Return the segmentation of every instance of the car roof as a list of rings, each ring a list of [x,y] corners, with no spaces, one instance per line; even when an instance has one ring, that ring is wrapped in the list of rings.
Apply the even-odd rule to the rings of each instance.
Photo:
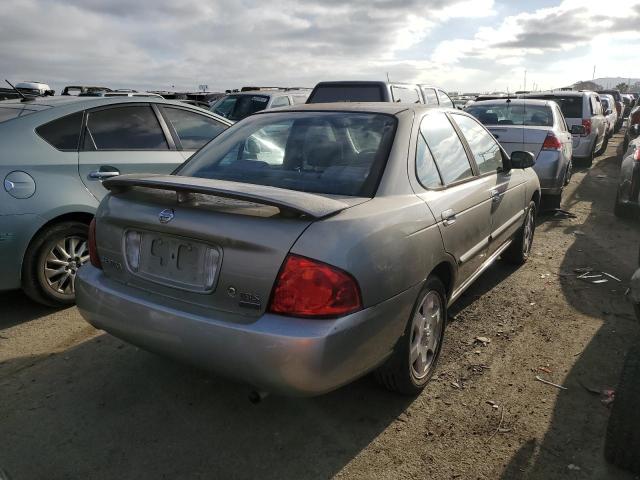
[[[38,110],[76,104],[81,108],[89,108],[97,106],[124,103],[158,102],[163,103],[171,103],[179,105],[181,103],[166,100],[161,97],[152,96],[144,97],[131,97],[122,95],[113,97],[73,96],[56,96],[34,97],[26,102],[19,99],[12,99],[0,101],[0,107],[25,107]]]
[[[306,112],[357,112],[378,113],[390,115],[396,115],[404,111],[412,111],[417,112],[438,110],[456,112],[462,111],[452,108],[440,108],[423,104],[405,103],[383,102],[334,102],[330,103],[321,103],[303,104],[292,106],[279,108],[275,110],[263,110],[252,115],[262,115],[271,113],[290,112],[295,111]]]
[[[582,90],[578,91],[572,90],[566,90],[564,91],[545,91],[530,93],[526,94],[525,97],[533,97],[546,96],[544,97],[553,96],[565,97],[568,96],[582,96],[592,94],[597,94],[596,92],[588,90]]]
[[[250,90],[238,92],[231,92],[224,95],[225,96],[244,96],[248,95],[253,96],[269,96],[267,97],[282,95],[280,96],[288,95],[292,95],[309,94],[311,90],[294,89],[289,90]]]
[[[496,98],[498,99],[479,100],[474,102],[471,106],[477,105],[477,104],[481,105],[498,104],[508,103],[512,105],[537,105],[544,106],[548,105],[550,100],[546,99],[526,98]]]

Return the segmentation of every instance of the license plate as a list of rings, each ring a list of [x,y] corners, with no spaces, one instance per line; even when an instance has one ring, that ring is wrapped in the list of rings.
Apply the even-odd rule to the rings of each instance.
[[[215,285],[220,257],[220,250],[216,247],[180,237],[163,235],[147,232],[141,232],[142,236],[140,244],[140,263],[137,274],[148,279],[167,285],[194,291],[211,291]]]

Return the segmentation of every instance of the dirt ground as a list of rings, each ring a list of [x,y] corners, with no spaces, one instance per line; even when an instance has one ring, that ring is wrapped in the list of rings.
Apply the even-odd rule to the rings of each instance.
[[[640,224],[615,218],[612,212],[619,162],[619,134],[590,170],[576,170],[562,205],[577,218],[539,217],[532,260],[517,270],[498,261],[453,307],[444,350],[436,377],[422,395],[414,399],[398,397],[381,389],[368,377],[320,398],[295,399],[270,396],[257,406],[247,402],[248,388],[137,349],[88,326],[73,307],[55,312],[35,305],[18,292],[0,294],[0,469],[5,469],[12,480],[59,479],[409,479],[630,479],[634,477],[606,464],[602,454],[608,411],[597,394],[587,391],[615,387],[626,349],[638,339],[640,330],[623,295],[637,259],[640,236]],[[572,272],[578,267],[593,267],[623,279],[600,284],[585,283]],[[567,387],[566,391],[535,381],[536,375]],[[491,340],[484,345],[473,342],[478,335]]]

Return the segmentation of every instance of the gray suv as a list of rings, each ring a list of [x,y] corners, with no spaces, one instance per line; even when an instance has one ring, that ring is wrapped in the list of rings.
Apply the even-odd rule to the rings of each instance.
[[[9,100],[0,102],[0,144],[4,148],[0,160],[0,177],[3,183],[0,189],[0,291],[22,287],[32,299],[48,305],[64,305],[73,303],[75,275],[79,267],[88,260],[87,229],[100,200],[107,193],[101,181],[122,174],[139,172],[170,173],[201,147],[228,127],[231,123],[204,110],[159,98],[110,98],[65,96],[37,98],[29,101]]]
[[[535,98],[555,101],[559,105],[570,130],[575,125],[584,125],[584,133],[573,135],[573,153],[574,165],[583,164],[591,167],[594,157],[601,154],[607,148],[607,123],[598,94],[592,91],[552,91],[524,95],[524,98]]]
[[[144,348],[182,359],[249,383],[259,390],[296,395],[316,395],[335,389],[373,370],[386,388],[414,396],[423,389],[434,372],[445,334],[448,307],[498,258],[520,265],[530,254],[540,193],[532,153],[520,151],[507,155],[489,132],[473,117],[459,110],[380,102],[375,103],[308,105],[254,114],[219,135],[172,175],[137,175],[117,177],[104,183],[112,191],[102,202],[91,227],[89,241],[91,264],[80,269],[77,282],[78,310],[92,325]]]

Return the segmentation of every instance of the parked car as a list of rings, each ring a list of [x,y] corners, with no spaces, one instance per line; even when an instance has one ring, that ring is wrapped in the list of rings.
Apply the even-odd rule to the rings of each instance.
[[[603,113],[605,117],[607,124],[607,128],[606,133],[608,139],[615,133],[615,126],[617,122],[617,112],[615,108],[615,101],[612,95],[605,94],[599,94],[600,101],[602,105]]]
[[[633,97],[625,94],[623,96],[622,94],[623,108],[623,118],[627,118],[629,115],[633,105],[634,101]]]
[[[305,103],[309,94],[308,90],[277,88],[271,89],[247,90],[226,95],[215,102],[210,108],[212,112],[235,122],[259,111]]]
[[[54,96],[55,91],[50,88],[49,85],[41,82],[28,81],[26,82],[22,82],[15,84],[15,88],[25,95],[30,96]]]
[[[618,117],[614,132],[615,134],[619,131],[622,126],[624,118],[622,95],[619,90],[615,89],[608,89],[606,90],[600,90],[596,92],[599,94],[607,94],[613,96],[615,103],[615,107]]]
[[[640,136],[640,124],[635,124],[629,127],[631,139],[621,164],[620,172],[614,210],[615,214],[620,217],[638,217],[638,212],[640,212]]]
[[[81,94],[97,92],[109,92],[113,91],[108,87],[94,86],[74,85],[69,86],[65,86],[61,94],[63,96],[76,96]]]
[[[424,103],[423,97],[419,87],[415,84],[378,81],[325,81],[317,84],[312,91],[308,98],[306,103],[367,102]]]
[[[76,281],[79,311],[89,323],[129,342],[244,381],[261,391],[298,395],[318,395],[345,384],[377,368],[377,378],[387,387],[405,394],[418,394],[433,374],[443,341],[448,306],[498,257],[517,264],[525,262],[530,254],[540,193],[531,152],[514,152],[510,159],[488,131],[471,116],[457,110],[380,103],[309,105],[252,115],[218,136],[171,176],[128,175],[105,182],[111,193],[103,200],[90,230],[91,265],[81,268]]]
[[[564,187],[569,183],[572,171],[572,135],[557,104],[553,101],[532,99],[509,99],[505,100],[489,100],[476,102],[466,108],[466,112],[477,118],[493,134],[508,154],[517,151],[531,151],[536,159],[534,170],[539,177],[544,207],[559,208]],[[573,131],[578,134],[584,131],[584,125],[573,125]]]
[[[594,158],[606,149],[608,142],[606,135],[606,122],[598,94],[591,91],[554,91],[552,92],[538,92],[525,95],[524,98],[535,98],[555,101],[560,107],[570,131],[574,125],[581,125],[586,128],[583,134],[573,134],[573,161],[574,165],[581,163],[591,167]]]
[[[209,112],[180,103],[154,98],[136,98],[128,97],[106,98],[63,96],[57,97],[35,98],[30,101],[8,100],[0,103],[0,142],[4,153],[0,158],[0,176],[4,187],[0,191],[0,290],[22,288],[32,299],[48,305],[66,305],[74,302],[74,281],[77,268],[87,260],[87,228],[100,200],[106,193],[101,181],[122,173],[146,172],[169,173],[207,142],[229,126],[230,122]]]
[[[435,86],[423,84],[417,84],[422,94],[423,99],[423,103],[433,106],[438,106],[448,108],[454,108],[455,106],[453,101],[446,92],[445,92],[440,88]]]
[[[631,111],[629,115],[627,127],[625,131],[625,136],[623,142],[623,152],[626,152],[632,139],[632,134],[635,130],[631,128],[634,125],[640,125],[640,105],[634,107]]]

